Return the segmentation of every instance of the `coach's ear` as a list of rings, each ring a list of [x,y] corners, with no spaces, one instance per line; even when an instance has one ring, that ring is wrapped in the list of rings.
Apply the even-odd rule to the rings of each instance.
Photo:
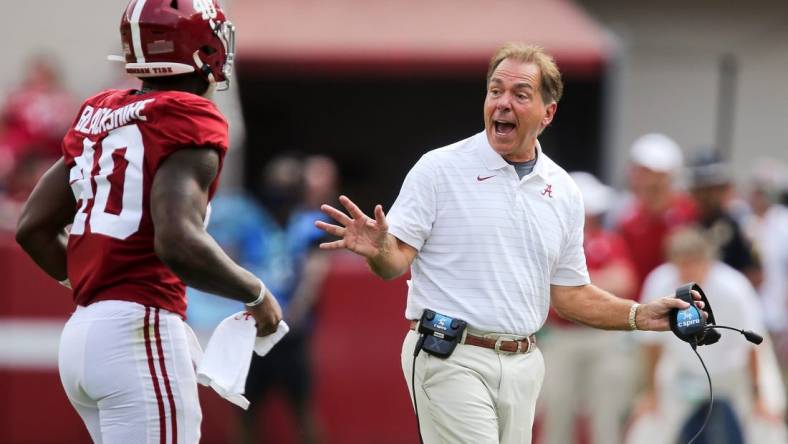
[[[557,111],[557,104],[554,100],[550,104],[546,105],[545,110],[545,114],[542,119],[539,134],[540,133],[546,128],[547,128],[554,118]]]

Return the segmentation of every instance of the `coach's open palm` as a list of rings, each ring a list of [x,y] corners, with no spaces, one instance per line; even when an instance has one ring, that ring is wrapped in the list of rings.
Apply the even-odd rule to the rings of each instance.
[[[316,226],[330,234],[342,238],[339,240],[320,244],[321,249],[338,249],[345,248],[367,258],[372,258],[379,254],[383,248],[388,229],[388,225],[381,205],[377,205],[374,210],[375,219],[373,219],[365,215],[350,199],[343,195],[338,199],[348,212],[350,216],[331,206],[325,204],[321,206],[321,210],[341,225],[335,225],[326,223],[322,221],[316,221]]]

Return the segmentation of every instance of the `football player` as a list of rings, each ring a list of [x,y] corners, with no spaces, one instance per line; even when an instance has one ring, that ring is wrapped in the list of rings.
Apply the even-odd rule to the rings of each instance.
[[[214,89],[227,89],[233,58],[235,29],[215,0],[131,0],[122,16],[120,28],[126,71],[142,80],[141,90],[105,90],[85,101],[63,141],[62,156],[41,179],[26,204],[18,224],[17,241],[46,273],[72,289],[77,308],[62,332],[59,354],[59,371],[65,391],[96,443],[152,442],[191,443],[199,442],[201,415],[189,344],[193,334],[183,322],[186,305],[184,284],[246,303],[248,312],[257,320],[258,336],[273,333],[282,317],[278,302],[259,279],[233,262],[204,230],[209,201],[216,189],[224,155],[228,147],[228,125],[209,97]]]

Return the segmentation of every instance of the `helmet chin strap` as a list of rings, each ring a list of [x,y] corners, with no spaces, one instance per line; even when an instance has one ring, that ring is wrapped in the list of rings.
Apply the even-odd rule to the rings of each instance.
[[[229,89],[229,78],[223,82],[217,82],[213,73],[209,71],[207,75],[207,79],[209,83],[209,89],[206,93],[206,95],[209,91],[211,95],[215,91],[224,91]],[[204,71],[207,64],[203,63],[199,56],[199,51],[195,51],[193,54],[193,58],[195,65],[200,67],[200,71]]]
[[[201,96],[212,101],[214,93],[217,89],[216,87],[217,83],[215,82],[209,82],[208,88],[206,90]]]

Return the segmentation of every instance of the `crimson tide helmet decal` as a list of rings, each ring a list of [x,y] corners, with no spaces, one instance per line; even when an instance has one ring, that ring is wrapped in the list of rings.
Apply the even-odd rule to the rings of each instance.
[[[235,28],[227,18],[216,0],[131,0],[122,16],[120,28],[123,57],[110,56],[111,60],[125,61],[127,73],[141,78],[169,76],[196,72],[211,84],[217,83],[220,90],[228,88],[235,51]]]

